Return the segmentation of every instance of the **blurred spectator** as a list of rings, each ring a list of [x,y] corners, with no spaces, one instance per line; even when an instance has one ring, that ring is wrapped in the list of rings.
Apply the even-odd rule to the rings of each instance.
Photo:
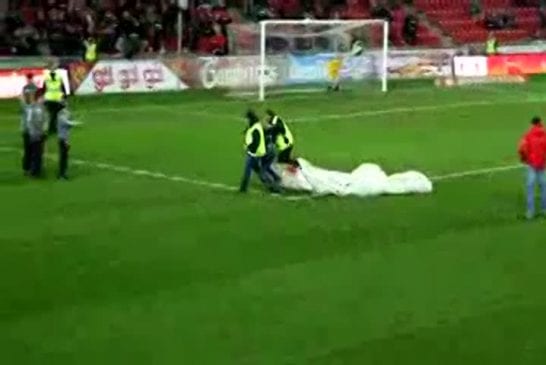
[[[481,13],[481,7],[480,0],[471,0],[470,3],[470,9],[469,9],[471,17],[479,17]]]
[[[85,50],[84,57],[84,61],[88,63],[94,63],[97,59],[98,54],[97,53],[97,45],[96,41],[93,37],[89,37],[88,39],[84,41]]]
[[[101,17],[100,15],[97,30],[96,32],[99,38],[98,43],[99,52],[106,53],[114,53],[117,37],[118,22],[113,12],[109,10],[104,12]]]
[[[495,36],[494,32],[489,32],[487,41],[486,42],[486,54],[488,55],[492,55],[497,54],[499,45],[499,43]]]
[[[217,5],[212,8],[212,12],[214,21],[223,26],[224,26],[232,22],[231,16],[230,15],[225,5]]]
[[[412,13],[408,13],[405,18],[402,32],[404,40],[408,45],[416,45],[417,40],[418,18]]]
[[[75,7],[75,13],[80,14],[82,20],[82,24],[84,28],[84,36],[88,37],[94,35],[96,31],[96,13],[92,11],[89,7],[84,6],[82,7]]]
[[[392,18],[392,22],[401,24],[404,22],[405,16],[405,12],[403,8],[397,3],[398,4],[393,5],[391,9]]]
[[[210,37],[209,42],[210,48],[208,53],[219,56],[227,54],[227,37],[222,33],[222,28],[219,24],[215,24],[213,27],[214,34]]]
[[[381,1],[377,3],[377,5],[373,7],[371,13],[372,17],[382,19],[384,19],[390,22],[391,22],[393,18],[391,13],[386,3],[386,1]]]
[[[38,46],[39,34],[36,28],[29,24],[26,24],[20,16],[15,13],[8,13],[4,21],[4,30],[6,35],[5,42],[11,53],[21,55],[34,55],[38,54]]]
[[[546,28],[546,7],[540,7],[539,10],[539,15],[541,28]]]
[[[177,50],[178,46],[177,42],[178,32],[177,30],[178,26],[178,16],[182,11],[183,23],[188,30],[190,27],[190,23],[189,12],[179,8],[176,0],[171,0],[163,12],[161,22],[162,20],[162,31],[163,37],[166,43],[168,43],[165,48],[167,48],[172,51]]]
[[[13,35],[13,46],[16,54],[21,55],[38,55],[38,47],[39,35],[37,31],[32,25],[26,24],[16,29]]]
[[[514,5],[518,6],[519,7],[532,7],[537,5],[537,1],[535,0],[514,0]],[[540,0],[540,3],[544,2],[542,1],[544,0]]]
[[[0,45],[0,51],[21,54],[49,53],[56,56],[72,55],[85,57],[86,41],[90,38],[95,39],[98,53],[119,54],[130,58],[141,52],[161,52],[165,50],[174,51],[178,49],[178,37],[179,15],[182,14],[182,38],[183,46],[195,49],[200,38],[204,37],[210,44],[205,48],[216,54],[225,54],[227,50],[227,33],[226,26],[232,20],[223,0],[195,0],[195,8],[187,9],[189,1],[180,8],[178,0],[10,0],[10,8],[14,9],[14,13],[8,16],[2,24],[3,30],[2,35],[5,46]],[[288,0],[292,5],[299,4],[299,0]],[[22,7],[25,11],[21,15]]]
[[[315,0],[314,3],[313,11],[315,18],[322,19],[328,19],[331,12],[330,1],[324,0]]]
[[[85,29],[83,21],[79,13],[72,12],[67,14],[66,19],[64,23],[64,38],[65,54],[69,55],[78,54],[83,54],[84,48],[83,46],[84,32]]]
[[[268,20],[274,18],[274,12],[269,8],[268,7],[259,5],[255,9],[255,18],[257,22],[259,22],[263,20]]]
[[[116,43],[116,49],[121,52],[124,57],[129,59],[136,55],[141,50],[141,23],[134,17],[131,14],[128,10],[124,10],[122,13],[118,28],[119,37]]]
[[[304,14],[309,14],[313,13],[314,3],[314,1],[312,0],[300,0],[302,8]]]
[[[162,49],[163,27],[161,18],[155,4],[149,4],[145,6],[143,15],[142,16],[142,21],[144,29],[146,40],[146,51],[151,52],[158,52]]]
[[[496,10],[486,15],[485,20],[485,24],[487,29],[493,30],[497,30],[511,28],[515,26],[515,15],[510,14],[508,10]]]
[[[65,39],[64,35],[65,27],[65,16],[63,11],[59,9],[55,8],[51,8],[46,12],[45,29],[51,54],[57,56],[61,56],[66,54],[65,49],[64,43]]]

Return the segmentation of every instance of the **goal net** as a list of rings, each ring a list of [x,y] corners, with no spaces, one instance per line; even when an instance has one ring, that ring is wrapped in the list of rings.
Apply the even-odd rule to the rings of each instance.
[[[266,96],[277,93],[296,92],[308,92],[325,90],[328,85],[340,83],[342,88],[366,83],[377,85],[383,92],[387,92],[387,66],[389,27],[387,21],[379,19],[369,19],[365,20],[269,20],[260,22],[259,37],[259,56],[258,93],[260,102],[265,100]],[[372,84],[372,80],[379,81]]]

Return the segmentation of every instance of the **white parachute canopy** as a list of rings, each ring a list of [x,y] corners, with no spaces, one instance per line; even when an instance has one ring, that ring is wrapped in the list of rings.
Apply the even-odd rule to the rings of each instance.
[[[409,171],[388,175],[383,171],[379,165],[371,163],[364,163],[350,173],[329,170],[313,166],[309,161],[299,158],[300,169],[287,166],[279,166],[278,168],[282,179],[281,184],[285,189],[300,191],[306,191],[318,195],[328,195],[345,196],[352,195],[362,197],[385,195],[420,194],[427,194],[433,191],[432,181],[423,173],[416,171]]]

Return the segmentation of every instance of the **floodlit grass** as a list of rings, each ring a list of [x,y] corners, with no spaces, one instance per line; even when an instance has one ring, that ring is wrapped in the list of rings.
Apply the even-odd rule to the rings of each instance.
[[[431,196],[387,197],[371,199],[331,198],[291,201],[270,197],[255,183],[258,193],[241,196],[224,188],[238,186],[242,167],[242,116],[246,107],[257,103],[225,98],[218,93],[191,93],[73,98],[72,110],[86,125],[73,133],[72,157],[87,162],[71,166],[71,182],[56,182],[54,160],[47,161],[48,178],[42,181],[29,181],[21,176],[17,152],[0,150],[0,192],[2,207],[0,230],[0,351],[4,364],[522,364],[546,363],[546,220],[527,223],[515,218],[523,210],[522,171],[514,170],[439,181]],[[529,85],[438,90],[427,84],[395,84],[387,97],[374,90],[353,90],[337,95],[315,94],[274,98],[267,102],[291,123],[297,140],[297,154],[319,165],[347,171],[364,162],[378,162],[388,171],[415,168],[434,176],[517,163],[514,150],[532,115],[544,113],[544,83],[534,82]],[[19,147],[17,102],[0,104],[0,147]],[[119,166],[180,177],[176,182],[161,176],[135,175]],[[57,147],[51,141],[47,151],[54,156]]]

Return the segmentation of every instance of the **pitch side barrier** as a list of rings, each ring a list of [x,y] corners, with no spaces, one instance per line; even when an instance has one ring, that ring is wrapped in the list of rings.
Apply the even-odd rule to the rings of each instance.
[[[253,56],[195,57],[178,57],[163,59],[164,63],[179,76],[181,80],[191,88],[211,89],[219,88],[237,91],[256,91],[260,83],[261,68],[261,60],[259,55]],[[265,84],[269,87],[291,87],[299,85],[323,84],[329,81],[327,63],[337,55],[330,53],[268,56],[268,60],[264,73]],[[452,58],[458,50],[452,49],[425,49],[421,50],[390,50],[387,66],[389,79],[408,79],[435,78],[452,73]],[[347,57],[340,71],[342,79],[349,80],[361,80],[377,74],[376,69],[380,67],[381,58],[379,52],[366,52],[358,57]]]
[[[115,60],[101,60],[93,64],[77,61],[68,65],[71,86],[77,95],[120,93],[136,93],[162,91],[181,91],[189,89],[225,89],[235,91],[256,91],[259,85],[261,72],[260,55],[205,57],[183,55],[185,56],[168,56],[155,59]],[[320,53],[311,55],[292,55],[270,56],[264,73],[266,85],[273,87],[287,87],[306,84],[323,84],[328,81],[327,63],[337,55],[330,53]],[[452,71],[452,58],[458,52],[454,49],[424,49],[422,50],[390,50],[387,66],[389,79],[409,79],[434,78],[450,75]],[[372,51],[357,57],[347,57],[340,72],[342,79],[349,80],[358,80],[367,78],[375,73],[380,57]]]
[[[101,60],[93,64],[67,59],[61,59],[56,70],[61,77],[67,91],[78,95],[120,93],[145,93],[157,91],[181,91],[191,89],[221,89],[255,92],[259,85],[261,70],[259,55],[249,56],[200,57],[188,55],[180,56],[174,55],[160,58],[127,60]],[[497,82],[524,82],[529,75],[546,74],[546,53],[537,45],[513,48],[507,47],[507,53],[490,56],[467,56],[455,49],[390,50],[387,66],[389,79],[436,79],[439,84],[455,84]],[[327,63],[334,55],[328,52],[310,55],[269,56],[264,75],[267,87],[288,87],[296,85],[323,84],[328,81]],[[52,61],[47,58],[15,58],[2,58],[0,65],[0,98],[13,98],[19,96],[27,74],[32,72],[39,87]],[[347,59],[340,72],[343,79],[358,80],[375,73],[374,68],[379,67],[377,55],[371,51],[356,57]],[[516,53],[521,49],[532,51]]]
[[[22,89],[27,82],[27,75],[32,73],[34,82],[38,87],[42,87],[46,75],[49,70],[45,67],[25,67],[10,69],[0,69],[0,99],[8,99],[20,97]],[[69,75],[67,70],[62,68],[57,68],[56,72],[60,77],[64,85],[66,92],[70,94],[72,91],[69,80]]]
[[[453,73],[451,77],[441,79],[441,83],[448,86],[467,84],[494,83],[520,83],[524,82],[532,75],[546,74],[546,53],[536,53],[519,53],[501,54],[486,56],[455,56],[453,60]]]

